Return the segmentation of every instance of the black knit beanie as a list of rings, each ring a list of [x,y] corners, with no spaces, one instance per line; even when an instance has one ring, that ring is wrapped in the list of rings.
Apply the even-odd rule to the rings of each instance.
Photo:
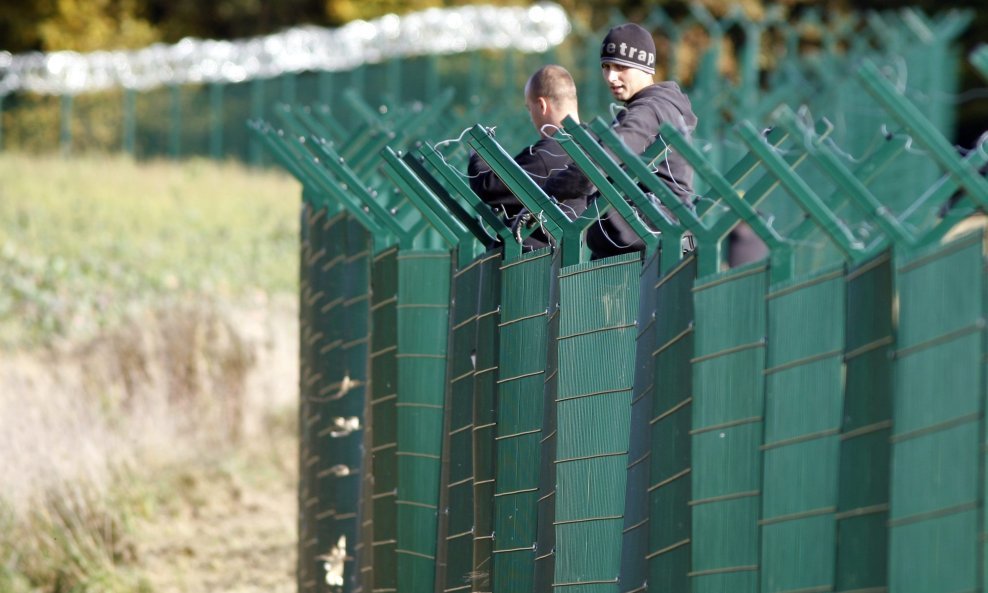
[[[656,50],[654,41],[650,33],[642,27],[634,23],[627,23],[612,27],[602,42],[600,58],[602,64],[609,62],[639,69],[654,75],[655,69]]]

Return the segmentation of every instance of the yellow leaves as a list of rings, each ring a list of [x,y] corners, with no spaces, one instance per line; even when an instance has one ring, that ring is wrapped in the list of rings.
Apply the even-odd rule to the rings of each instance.
[[[54,14],[42,20],[38,25],[38,33],[44,50],[49,51],[65,50],[86,51],[143,47],[158,40],[161,35],[148,21],[139,17],[135,0],[56,0]]]

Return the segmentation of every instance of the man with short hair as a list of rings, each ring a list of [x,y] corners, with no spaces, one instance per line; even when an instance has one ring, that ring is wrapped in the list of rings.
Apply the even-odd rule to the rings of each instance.
[[[612,27],[602,42],[600,56],[602,75],[614,98],[624,103],[613,123],[613,129],[630,149],[639,154],[658,139],[660,124],[668,121],[689,138],[698,122],[689,99],[674,81],[654,82],[656,51],[651,33],[633,22]],[[586,241],[595,259],[644,249],[644,244],[627,223],[613,210],[608,210],[597,223],[588,227]],[[596,188],[577,166],[571,163],[565,170],[553,175],[545,185],[545,192],[564,205],[585,205]],[[664,162],[659,163],[656,172],[676,196],[691,207],[693,168],[679,155],[670,149]]]
[[[562,121],[568,116],[579,122],[576,86],[570,73],[563,67],[556,65],[547,65],[534,72],[525,84],[525,102],[533,124],[542,137],[535,144],[524,149],[514,158],[524,171],[542,188],[550,175],[565,168],[572,161],[553,136],[562,126]],[[523,208],[522,204],[484,162],[477,153],[472,153],[469,163],[468,172],[471,189],[486,203],[509,219],[513,219]],[[582,203],[585,208],[585,198]]]

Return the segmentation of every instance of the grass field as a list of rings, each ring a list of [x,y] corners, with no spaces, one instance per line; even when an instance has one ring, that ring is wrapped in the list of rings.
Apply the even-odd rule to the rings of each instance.
[[[67,160],[56,156],[42,157],[0,153],[0,297],[0,347],[42,343],[54,337],[89,335],[120,315],[130,305],[164,295],[189,294],[239,298],[257,290],[268,293],[293,292],[297,279],[296,257],[299,185],[284,173],[250,171],[235,163],[217,164],[201,160],[176,165],[168,162],[138,163],[123,157],[80,157]]]
[[[285,174],[205,161],[143,163],[120,157],[42,157],[0,153],[0,455],[4,486],[0,488],[0,591],[15,593],[165,593],[189,591],[288,591],[293,589],[297,371],[297,270],[299,185]]]

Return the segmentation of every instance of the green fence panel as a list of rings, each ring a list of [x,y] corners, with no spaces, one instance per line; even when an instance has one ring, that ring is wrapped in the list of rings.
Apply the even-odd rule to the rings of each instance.
[[[449,251],[409,249],[398,253],[398,354],[398,398],[397,402],[398,444],[396,453],[398,469],[397,500],[397,574],[399,591],[432,592],[435,580],[442,436],[449,312],[451,264]]]
[[[493,431],[497,362],[497,266],[502,254],[495,252],[482,255],[454,272],[452,284],[445,429],[447,440],[443,454],[445,474],[443,478],[445,525],[441,527],[440,549],[444,551],[446,561],[437,563],[439,581],[444,591],[489,590],[490,568],[488,551],[484,562],[483,546],[474,542],[490,542],[491,509],[483,502],[492,500],[493,494],[485,491],[493,485]]]
[[[947,244],[896,255],[899,318],[895,367],[889,531],[889,588],[902,593],[925,591],[978,591],[983,585],[984,414],[985,387],[984,376],[985,259],[982,233],[975,233]]]
[[[891,353],[894,347],[893,329],[894,291],[891,255],[887,251],[849,271],[847,275],[847,312],[845,330],[845,399],[840,441],[840,470],[837,515],[837,569],[835,590],[847,592],[883,588],[887,586],[889,475],[893,372]]]
[[[308,543],[314,548],[307,555],[307,560],[316,563],[310,574],[315,576],[315,591],[327,590],[327,564],[324,560],[338,544],[340,535],[336,521],[338,492],[341,480],[349,480],[349,468],[340,458],[339,444],[333,435],[338,428],[334,419],[339,415],[336,396],[343,381],[345,370],[341,347],[344,341],[344,327],[343,322],[345,239],[346,216],[343,212],[327,216],[316,217],[309,237],[313,252],[307,264],[313,268],[314,275],[310,280],[310,304],[315,314],[311,333],[307,337],[305,346],[312,349],[313,372],[304,380],[312,389],[307,398],[310,405],[312,428],[311,455],[307,463],[315,463],[315,481],[307,505],[312,505],[313,537]],[[303,584],[307,590],[313,584],[309,581]]]
[[[348,216],[345,225],[345,258],[343,262],[344,290],[342,309],[344,336],[341,348],[344,360],[344,375],[338,391],[337,415],[334,420],[337,430],[331,435],[339,441],[336,446],[340,451],[340,462],[348,468],[349,476],[341,478],[337,486],[337,531],[344,539],[336,552],[343,561],[343,592],[349,593],[360,587],[359,555],[355,546],[361,541],[362,495],[366,487],[367,468],[364,453],[366,441],[364,431],[369,418],[365,414],[366,410],[370,339],[370,280],[371,240],[368,233],[352,216]]]
[[[370,385],[372,438],[372,461],[373,489],[372,521],[373,591],[398,591],[396,548],[397,540],[397,506],[398,471],[396,459],[398,423],[397,415],[398,379],[397,349],[398,345],[398,248],[389,248],[374,254],[371,271],[372,275]]]
[[[624,592],[642,590],[646,585],[646,557],[648,545],[648,500],[650,449],[650,424],[652,405],[652,394],[655,387],[653,352],[656,344],[656,323],[657,319],[655,281],[660,275],[660,256],[654,252],[644,263],[640,277],[638,321],[639,325],[636,339],[633,396],[631,404],[631,423],[629,429],[629,444],[622,547],[622,560],[620,576],[620,591]]]
[[[314,330],[316,309],[312,304],[312,282],[315,278],[314,267],[308,264],[313,254],[312,232],[327,215],[325,209],[317,207],[309,200],[305,200],[302,207],[300,263],[299,334],[300,377],[299,386],[299,441],[298,536],[296,574],[299,591],[305,590],[305,584],[310,583],[309,590],[315,587],[315,565],[314,504],[308,504],[313,498],[316,471],[313,431],[313,407],[309,399],[315,392],[309,379],[315,374],[316,361],[309,343]],[[309,463],[311,457],[314,461]]]
[[[492,591],[493,565],[493,551],[495,547],[494,500],[496,489],[496,461],[497,409],[497,373],[499,362],[500,277],[500,267],[503,254],[499,251],[482,257],[477,264],[480,268],[480,287],[477,297],[477,345],[473,354],[476,367],[473,442],[475,487],[474,514],[476,523],[473,551],[474,591]]]
[[[768,297],[768,344],[765,385],[762,509],[762,592],[767,593],[832,588],[834,579],[836,541],[835,520],[839,452],[839,436],[842,416],[845,289],[842,267],[771,285]]]
[[[692,254],[674,268],[665,272],[657,281],[648,280],[655,293],[655,340],[648,350],[653,359],[653,388],[649,414],[648,511],[647,583],[661,590],[687,590],[691,548],[691,439],[693,388],[690,361],[694,353],[694,312],[692,290],[696,276],[697,260]]]
[[[585,593],[617,589],[620,560],[633,377],[633,368],[638,300],[637,280],[641,267],[640,255],[636,253],[564,267],[559,272],[560,323],[557,341],[558,368],[555,532],[556,540],[554,588],[558,591]]]
[[[541,462],[541,440],[547,433],[544,426],[549,295],[552,254],[545,248],[500,264],[500,319],[498,328],[497,421],[494,508],[493,590],[497,593],[526,593],[532,590],[535,577],[536,540],[538,535],[539,485]]]
[[[696,324],[693,365],[692,472],[692,539],[691,586],[695,593],[721,592],[752,593],[760,592],[760,530],[762,478],[762,446],[767,322],[765,300],[770,274],[763,262],[700,278],[693,289]]]
[[[559,378],[558,341],[556,337],[560,335],[560,311],[561,301],[559,277],[564,255],[560,250],[553,250],[550,263],[548,323],[542,425],[542,438],[540,444],[540,456],[535,567],[535,591],[550,591],[555,578],[556,556],[556,535],[555,524],[557,500],[556,461],[558,442],[558,411],[557,400],[559,389]]]

